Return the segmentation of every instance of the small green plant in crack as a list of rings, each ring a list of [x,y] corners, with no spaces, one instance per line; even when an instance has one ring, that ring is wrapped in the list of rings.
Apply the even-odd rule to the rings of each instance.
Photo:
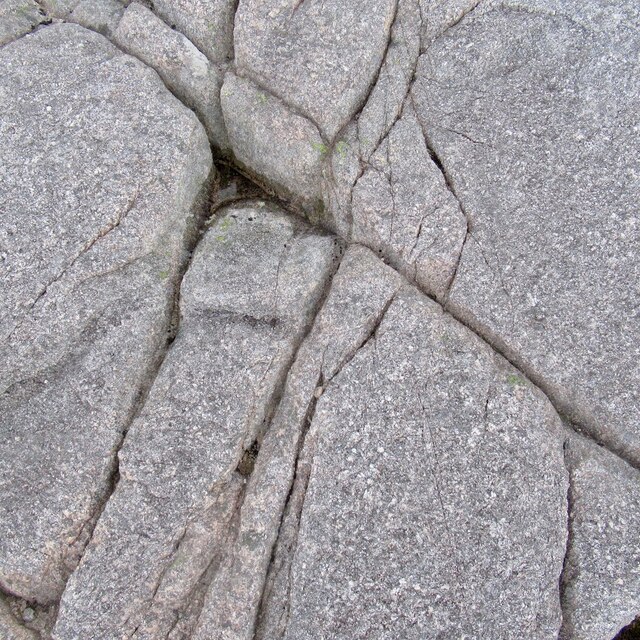
[[[169,270],[162,270],[159,272],[159,276],[161,280],[165,280],[168,278],[170,274]]]
[[[267,103],[267,96],[263,93],[259,93],[257,97],[257,99],[258,103],[263,105]]]
[[[511,385],[516,387],[525,385],[525,381],[519,376],[515,374],[509,374],[507,377],[507,382]]]
[[[348,145],[345,140],[339,140],[337,143],[335,148],[337,152],[341,159],[344,159],[346,156]]]
[[[313,149],[323,156],[327,154],[329,150],[327,146],[323,143],[319,142],[312,142],[311,145]]]

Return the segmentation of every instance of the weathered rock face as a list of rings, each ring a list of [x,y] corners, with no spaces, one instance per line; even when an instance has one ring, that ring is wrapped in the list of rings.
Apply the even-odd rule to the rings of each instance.
[[[0,406],[2,413],[0,456],[3,465],[0,486],[0,583],[4,589],[26,598],[46,603],[59,597],[68,573],[73,569],[109,487],[115,453],[139,395],[166,340],[175,285],[189,238],[193,235],[202,194],[212,167],[205,133],[195,117],[164,88],[154,72],[121,53],[99,35],[71,25],[55,25],[6,46],[0,52],[3,73],[0,109],[3,115],[0,170],[3,215],[0,242],[2,261],[0,276]]]
[[[395,0],[363,0],[345,3],[340,0],[308,0],[292,2],[285,0],[240,0],[235,20],[234,41],[237,68],[316,123],[326,138],[332,141],[340,130],[356,113],[365,97],[383,59],[396,7]]]
[[[176,640],[435,639],[634,640],[640,628],[640,470],[639,166],[640,6],[631,0],[290,0],[0,0],[0,632],[0,640]]]
[[[570,530],[571,538],[566,562],[564,596],[565,622],[562,637],[578,640],[611,640],[617,632],[635,619],[640,611],[640,473],[605,450],[574,438],[570,442],[567,455],[571,476]]]
[[[479,339],[414,290],[406,289],[395,297],[378,328],[326,388],[318,402],[305,445],[311,469],[290,566],[282,569],[285,580],[268,605],[284,612],[274,626],[267,625],[261,638],[370,638],[399,637],[556,638],[560,624],[558,586],[566,539],[566,480],[562,460],[563,437],[559,419],[545,398],[523,380]]]
[[[637,286],[640,231],[637,222],[637,204],[640,193],[639,129],[634,124],[640,85],[639,65],[629,64],[629,56],[638,59],[640,10],[636,2],[618,2],[615,15],[607,16],[600,2],[547,2],[540,0],[475,11],[439,39],[421,57],[413,93],[424,129],[470,219],[471,226],[448,304],[457,315],[488,336],[527,368],[571,418],[587,426],[592,434],[636,462],[640,462],[640,324],[637,319],[640,290]]]
[[[99,523],[85,556],[64,594],[54,637],[59,640],[126,637],[139,639],[167,637],[197,596],[198,583],[223,558],[225,540],[232,535],[244,492],[244,478],[249,472],[252,443],[261,441],[287,370],[337,260],[337,245],[331,236],[313,233],[300,222],[263,204],[224,211],[199,245],[182,287],[180,328],[139,418],[132,426],[120,456],[120,481]]]
[[[268,569],[276,539],[282,539],[280,526],[283,510],[291,505],[290,494],[294,477],[298,484],[305,470],[297,458],[304,441],[316,400],[323,388],[372,332],[388,303],[401,284],[401,277],[378,260],[366,249],[354,246],[348,250],[333,281],[326,301],[319,313],[310,334],[302,345],[288,376],[282,399],[261,448],[254,472],[248,483],[235,542],[210,587],[195,635],[196,640],[205,640],[213,637],[228,640],[250,639],[255,637],[256,624]]]

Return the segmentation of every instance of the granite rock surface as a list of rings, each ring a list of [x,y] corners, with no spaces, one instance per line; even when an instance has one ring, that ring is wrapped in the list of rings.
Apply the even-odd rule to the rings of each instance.
[[[640,636],[640,275],[639,198],[640,7],[629,0],[0,0],[0,640],[201,640],[432,639],[637,640]]]

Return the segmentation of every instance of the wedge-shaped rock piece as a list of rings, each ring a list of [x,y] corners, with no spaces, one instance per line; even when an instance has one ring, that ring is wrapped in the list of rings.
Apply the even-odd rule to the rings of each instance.
[[[304,640],[321,637],[360,639],[400,638],[555,638],[560,627],[559,584],[566,539],[567,487],[561,422],[549,402],[477,337],[416,291],[408,288],[395,297],[377,330],[325,389],[317,404],[303,454],[311,467],[307,491],[300,496],[302,507],[297,544],[290,538],[292,562],[279,564],[286,583],[265,608],[280,610],[283,627],[264,629],[258,637]]]
[[[323,182],[323,200],[337,222],[336,227],[343,236],[350,237],[353,187],[368,165],[371,156],[399,118],[407,98],[420,50],[420,9],[418,0],[399,0],[397,10],[384,60],[367,100],[360,113],[342,130],[331,151]]]
[[[198,594],[198,583],[224,556],[225,538],[234,531],[255,442],[261,440],[296,350],[313,317],[315,308],[335,265],[338,249],[334,237],[312,231],[301,221],[260,203],[226,211],[201,241],[182,285],[181,326],[141,413],[130,430],[120,455],[121,479],[98,524],[90,544],[63,597],[54,637],[58,640],[122,638],[165,638]]]
[[[254,637],[256,620],[275,541],[294,478],[299,472],[296,461],[317,396],[329,381],[373,331],[401,282],[400,276],[380,261],[366,248],[353,245],[344,256],[326,301],[315,322],[312,330],[301,347],[288,377],[283,397],[261,448],[254,472],[250,479],[240,517],[240,523],[234,546],[213,582],[200,619],[195,639],[250,640]]]
[[[563,640],[611,640],[623,628],[640,615],[640,472],[598,446],[574,438],[569,442],[567,459],[570,472],[570,528],[571,536],[565,571]]]
[[[186,36],[214,63],[226,63],[231,61],[233,57],[233,35],[234,15],[237,4],[236,0],[154,0],[153,5],[154,11],[170,26]]]
[[[353,230],[351,239],[377,251],[392,264],[424,290],[440,300],[444,299],[455,272],[467,229],[466,221],[457,201],[448,188],[441,172],[430,157],[418,121],[409,105],[405,112],[371,157],[367,168],[354,187],[352,199]]]
[[[30,32],[46,18],[39,5],[33,0],[0,0],[0,46],[1,46]]]
[[[237,68],[268,88],[273,93],[317,123],[323,134],[331,141],[356,112],[364,101],[382,63],[396,9],[396,0],[360,0],[356,2],[345,2],[341,0],[240,0],[235,21],[234,42]]]
[[[75,23],[102,34],[111,39],[124,12],[123,4],[118,0],[40,0],[41,5],[46,11],[48,16]]]
[[[185,36],[169,27],[151,11],[142,5],[134,2],[127,9],[114,35],[115,42],[124,50],[134,55],[156,70],[168,86],[184,103],[193,108],[203,122],[212,143],[221,149],[226,149],[228,145],[220,104],[220,90],[224,72],[212,64]]]
[[[166,343],[178,275],[195,229],[212,164],[206,135],[197,118],[168,92],[153,70],[119,51],[102,36],[74,25],[52,25],[1,49],[0,111],[7,126],[0,128],[0,189],[3,213],[0,235],[0,411],[3,417],[0,426],[0,584],[5,591],[44,603],[56,600],[90,533],[97,512],[109,489],[115,463],[115,452],[134,411],[136,401]]]
[[[320,193],[322,165],[329,148],[324,144],[316,126],[306,118],[292,111],[281,101],[260,88],[251,81],[229,73],[225,77],[221,93],[221,103],[231,148],[238,162],[246,168],[269,188],[299,204],[314,222],[321,221],[331,227],[330,221],[322,220],[324,210]]]
[[[640,48],[640,30],[628,26],[640,24],[640,5],[632,0],[616,3],[616,19],[605,19],[600,2],[529,0],[481,13],[480,7],[433,44],[420,60],[414,96],[424,128],[472,224],[450,297],[450,309],[503,350],[537,381],[561,410],[627,459],[640,463],[640,336],[638,275],[640,271],[638,204],[640,197],[640,129],[635,125],[640,87],[640,68],[628,61]]]

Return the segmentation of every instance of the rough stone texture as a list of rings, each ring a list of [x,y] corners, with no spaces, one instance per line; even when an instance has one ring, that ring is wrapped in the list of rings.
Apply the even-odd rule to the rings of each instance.
[[[115,43],[129,53],[137,57],[157,71],[166,84],[184,103],[193,108],[203,122],[212,143],[221,149],[226,149],[228,145],[220,103],[220,89],[224,73],[211,63],[186,37],[169,27],[150,10],[138,3],[131,3],[127,9],[114,35]]]
[[[56,599],[86,540],[110,482],[116,449],[157,355],[165,344],[175,285],[187,242],[193,231],[201,193],[212,167],[206,136],[198,120],[167,91],[153,71],[120,52],[101,36],[75,25],[53,25],[5,46],[0,52],[3,74],[0,92],[0,188],[3,216],[0,232],[0,406],[0,459],[6,462],[0,481],[0,586],[8,592],[45,603]]]
[[[428,46],[448,29],[458,23],[462,18],[481,4],[482,0],[420,0],[421,15],[425,18],[422,22],[422,44],[425,48]],[[484,5],[497,4],[494,0],[484,0]]]
[[[254,638],[255,625],[268,567],[293,479],[301,470],[296,464],[296,458],[303,441],[316,397],[322,389],[367,338],[377,323],[385,307],[402,282],[400,276],[374,257],[370,250],[353,245],[345,254],[326,301],[317,317],[312,330],[300,349],[288,377],[283,397],[261,448],[254,472],[248,484],[235,545],[213,582],[202,613],[195,640],[214,638],[221,640],[250,640]]]
[[[237,67],[287,103],[298,109],[317,124],[330,142],[353,116],[366,98],[383,59],[396,9],[396,0],[361,0],[350,2],[339,0],[240,0],[235,21],[234,42]]]
[[[214,63],[227,63],[233,58],[233,36],[234,14],[236,6],[236,0],[153,0],[153,9],[167,24],[186,36],[201,51]]]
[[[80,0],[74,8],[68,19],[90,29],[98,32],[110,38],[113,37],[124,12],[122,4],[116,0]]]
[[[350,237],[351,230],[353,189],[356,182],[361,176],[368,165],[370,157],[398,119],[406,99],[417,61],[420,47],[420,16],[418,0],[399,0],[386,54],[375,83],[361,112],[340,134],[331,151],[324,174],[323,187],[323,198],[337,223],[336,227],[346,237]]]
[[[264,91],[248,80],[227,72],[221,92],[221,103],[230,144],[237,161],[283,196],[291,198],[303,208],[315,223],[320,220],[324,212],[321,199],[320,184],[322,162],[328,150],[314,124],[305,118],[291,111],[277,98]],[[331,226],[330,222],[321,220]]]
[[[16,618],[13,614],[9,606],[1,596],[0,599],[0,637],[4,640],[38,640],[38,636],[33,632],[24,627]]]
[[[566,541],[567,485],[563,463],[563,435],[561,422],[544,396],[526,382],[481,340],[442,312],[436,304],[408,288],[394,298],[377,330],[326,388],[316,407],[305,448],[311,469],[291,565],[281,568],[289,583],[275,595],[289,593],[288,603],[276,597],[271,606],[283,611],[284,628],[268,628],[262,637],[303,640],[307,638],[556,638],[560,624],[559,581]]]
[[[32,0],[0,0],[0,46],[4,45],[28,33],[44,20],[44,16],[38,4]]]
[[[449,31],[421,56],[414,96],[425,131],[472,223],[450,298],[450,309],[504,350],[536,379],[566,415],[630,460],[640,463],[640,329],[637,312],[640,301],[637,203],[640,197],[640,130],[637,126],[640,68],[636,63],[640,42],[640,4],[622,0],[610,11],[600,2],[533,0],[482,12],[479,8]]]
[[[410,106],[369,159],[368,167],[353,189],[352,204],[353,227],[351,239],[377,251],[403,273],[436,298],[443,301],[455,271],[467,228],[466,220],[455,198],[449,190],[441,173],[429,156],[418,121]]]
[[[243,457],[262,436],[297,347],[334,267],[336,248],[334,237],[311,231],[298,221],[262,203],[224,211],[199,245],[182,285],[181,326],[139,418],[134,422],[119,456],[121,479],[98,524],[88,550],[64,594],[54,637],[58,640],[113,638],[165,638],[189,605],[201,577],[222,558],[225,536],[230,535],[244,492]]]
[[[576,437],[569,441],[567,460],[570,471],[570,544],[565,570],[563,640],[612,640],[619,630],[631,622],[640,614],[640,473],[610,453],[595,445],[581,441]]]

